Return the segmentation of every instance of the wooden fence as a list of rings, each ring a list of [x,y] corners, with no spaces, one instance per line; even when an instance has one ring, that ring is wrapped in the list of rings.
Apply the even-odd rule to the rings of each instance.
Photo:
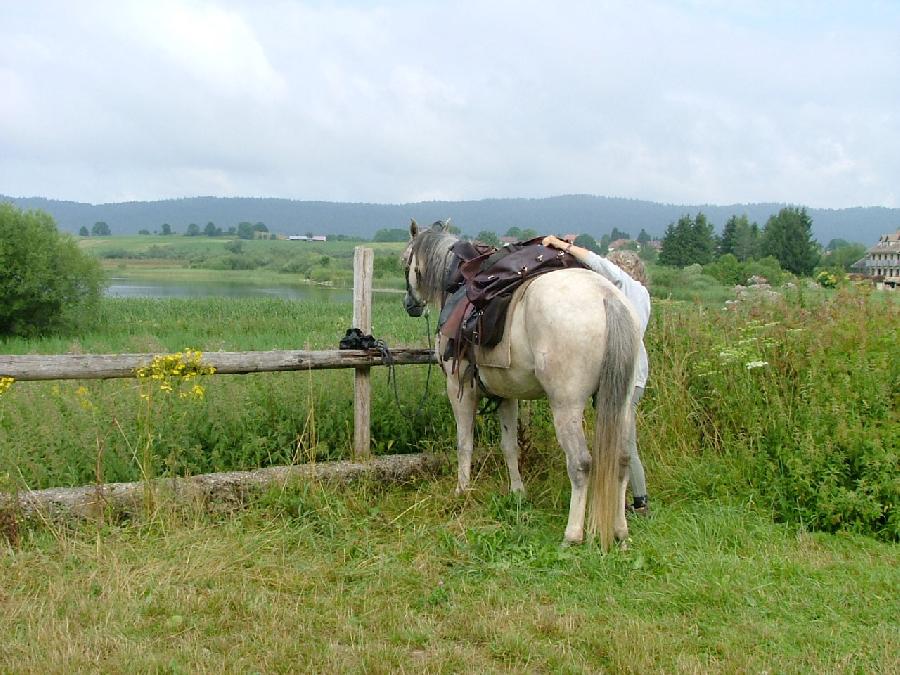
[[[203,352],[203,364],[214,367],[216,375],[346,368],[356,368],[354,391],[354,459],[361,460],[370,457],[370,395],[370,367],[386,364],[378,351],[342,350],[309,351],[295,350],[274,350],[249,352]],[[96,355],[67,354],[63,355],[0,355],[0,375],[12,377],[18,381],[127,378],[136,377],[136,369],[149,365],[157,354],[130,354]],[[354,293],[352,325],[367,334],[371,332],[372,303],[373,249],[357,246],[354,252]],[[389,350],[393,365],[403,365],[437,363],[433,350],[424,349],[397,348]]]

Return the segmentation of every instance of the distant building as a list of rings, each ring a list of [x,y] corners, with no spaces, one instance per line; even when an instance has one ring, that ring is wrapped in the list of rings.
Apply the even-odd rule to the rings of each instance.
[[[296,241],[304,241],[323,242],[327,241],[327,235],[289,235],[287,240]]]
[[[893,234],[886,234],[881,236],[878,242],[867,251],[864,261],[866,274],[872,278],[877,287],[896,288],[900,281],[900,228]]]
[[[618,250],[631,242],[633,240],[627,239],[622,238],[611,241],[608,246],[608,251],[611,252]]]

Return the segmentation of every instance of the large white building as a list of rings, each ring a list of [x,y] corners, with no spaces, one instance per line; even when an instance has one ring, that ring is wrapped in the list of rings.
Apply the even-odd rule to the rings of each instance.
[[[900,228],[895,233],[882,235],[877,243],[867,251],[865,258],[865,273],[872,277],[876,283],[882,283],[887,287],[895,288],[900,282]]]

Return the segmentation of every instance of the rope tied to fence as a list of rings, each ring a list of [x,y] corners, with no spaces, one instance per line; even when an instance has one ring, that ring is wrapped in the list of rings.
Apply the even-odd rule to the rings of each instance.
[[[340,350],[377,350],[382,358],[382,362],[388,369],[388,384],[393,390],[395,404],[401,415],[411,419],[417,419],[422,416],[428,398],[433,362],[428,363],[425,386],[422,396],[412,415],[407,415],[399,396],[397,377],[395,366],[395,360],[386,341],[364,333],[358,328],[349,328],[339,343]],[[426,312],[426,337],[429,350],[433,350],[431,338],[430,320]]]

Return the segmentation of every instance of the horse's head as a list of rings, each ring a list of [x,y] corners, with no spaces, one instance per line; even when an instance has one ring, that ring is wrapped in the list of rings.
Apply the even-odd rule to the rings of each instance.
[[[404,305],[409,317],[421,317],[428,302],[422,297],[417,287],[421,275],[419,271],[417,252],[416,239],[420,232],[416,221],[412,219],[410,225],[410,240],[403,254],[404,270],[406,285],[406,293],[404,299]]]
[[[455,238],[448,233],[446,223],[440,221],[433,224],[430,228],[422,230],[413,219],[410,225],[410,240],[403,254],[403,261],[405,270],[406,292],[403,304],[409,316],[418,317],[422,315],[429,301],[440,301],[444,283],[443,275],[446,271],[442,268],[446,262],[446,254]]]

